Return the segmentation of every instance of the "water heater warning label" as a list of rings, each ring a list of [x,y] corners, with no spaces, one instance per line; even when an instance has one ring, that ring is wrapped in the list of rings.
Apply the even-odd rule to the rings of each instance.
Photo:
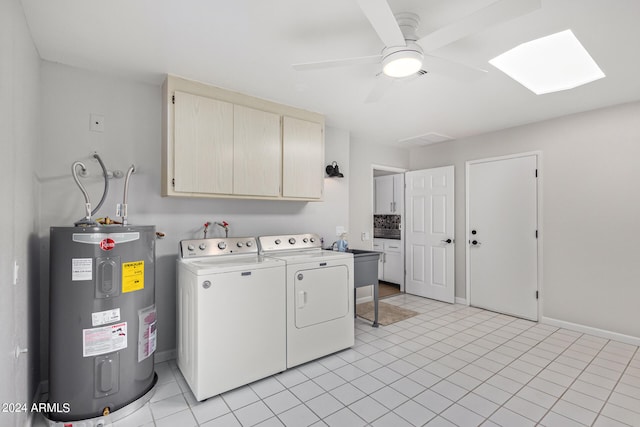
[[[83,357],[89,357],[108,353],[127,348],[127,322],[120,323],[108,326],[88,329],[83,329]]]
[[[142,259],[141,261],[129,262],[122,264],[122,293],[131,292],[139,290],[144,289],[144,262]]]
[[[92,280],[92,272],[93,258],[72,258],[72,281],[81,281]]]

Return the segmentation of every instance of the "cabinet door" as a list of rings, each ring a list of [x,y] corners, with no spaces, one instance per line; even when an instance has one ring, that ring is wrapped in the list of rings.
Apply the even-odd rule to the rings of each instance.
[[[174,126],[175,130],[174,141],[174,187],[176,192],[232,194],[233,166],[233,105],[229,103],[181,92],[175,91]]]
[[[392,175],[387,175],[374,178],[375,186],[375,214],[392,214],[393,200],[394,183]]]
[[[281,138],[280,119],[279,115],[235,104],[234,108],[233,187],[233,193],[240,195],[278,196],[280,192],[281,172]]]
[[[402,241],[387,239],[384,242],[385,263],[384,274],[384,280],[390,282],[402,285],[404,280],[404,263],[402,245]]]
[[[393,179],[393,207],[392,212],[396,215],[402,215],[404,208],[404,174],[392,175]]]
[[[402,284],[404,279],[404,264],[403,260],[402,253],[396,252],[385,251],[384,281],[398,284]]]
[[[322,124],[316,123],[284,116],[283,121],[283,197],[289,197],[307,199],[320,199],[322,196],[324,176],[324,142]]]

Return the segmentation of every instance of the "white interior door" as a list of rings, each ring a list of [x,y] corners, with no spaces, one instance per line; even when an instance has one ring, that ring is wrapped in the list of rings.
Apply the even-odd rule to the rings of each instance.
[[[412,294],[451,303],[455,302],[454,261],[454,165],[437,168],[407,172],[405,176],[406,189],[405,208],[406,223],[405,227],[406,245],[405,251],[406,269],[406,292]]]
[[[467,271],[469,303],[474,306],[537,321],[537,269],[537,154],[467,163],[467,227],[468,239],[467,254],[468,266]]]

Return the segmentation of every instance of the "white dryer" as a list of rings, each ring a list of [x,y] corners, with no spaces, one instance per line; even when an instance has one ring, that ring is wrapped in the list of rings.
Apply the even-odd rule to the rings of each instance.
[[[354,292],[353,255],[350,253],[322,250],[319,236],[315,234],[264,236],[258,238],[263,255],[286,261],[287,369],[352,346],[354,342]]]
[[[177,299],[177,364],[197,400],[202,400],[279,372],[286,370],[286,328],[285,261],[259,256],[257,243],[255,237],[237,238],[186,240],[180,242],[180,255],[177,265],[178,284]]]

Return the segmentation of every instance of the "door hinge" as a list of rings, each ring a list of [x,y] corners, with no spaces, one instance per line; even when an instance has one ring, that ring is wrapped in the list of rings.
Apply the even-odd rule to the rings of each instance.
[[[171,182],[172,183],[172,187],[176,188],[175,187],[175,178],[173,178]]]
[[[538,230],[536,230],[535,233],[535,237],[537,240],[538,236]]]
[[[539,291],[536,291],[536,299],[539,299]]]
[[[175,104],[175,95],[172,95],[172,104]]]
[[[538,175],[538,169],[535,169],[535,176],[537,179]]]

